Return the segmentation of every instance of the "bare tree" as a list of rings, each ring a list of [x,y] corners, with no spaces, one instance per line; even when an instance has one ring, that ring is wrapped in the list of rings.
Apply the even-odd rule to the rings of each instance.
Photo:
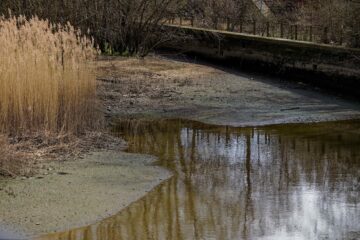
[[[9,8],[14,15],[23,14],[27,16],[36,15],[42,18],[47,18],[54,22],[58,22],[63,23],[68,21],[79,28],[95,37],[95,39],[102,49],[109,51],[116,51],[121,53],[145,55],[152,48],[161,42],[168,40],[171,35],[161,31],[162,27],[171,14],[175,14],[177,0],[110,0],[106,1],[102,0],[75,0],[71,1],[61,0],[52,0],[50,9],[48,0],[2,0],[0,3],[0,13],[7,14]]]
[[[304,0],[300,1],[288,0],[106,0],[52,0],[50,8],[48,0],[0,0],[0,13],[7,14],[9,8],[14,15],[23,14],[27,16],[36,15],[42,18],[47,18],[54,22],[64,23],[68,21],[77,27],[92,35],[104,51],[144,55],[151,49],[161,43],[172,39],[173,34],[163,30],[163,26],[167,20],[179,17],[188,21],[192,25],[217,29],[224,29],[232,31],[242,30],[244,24],[247,28],[243,31],[251,33],[269,31],[269,25],[280,27],[281,37],[283,37],[284,29],[287,25],[287,35],[292,34],[292,27],[302,26],[303,35],[310,36],[311,40],[327,43],[341,44],[359,48],[360,20],[360,0]],[[265,3],[272,13],[271,18],[259,12],[259,3]],[[310,30],[308,26],[315,27]]]

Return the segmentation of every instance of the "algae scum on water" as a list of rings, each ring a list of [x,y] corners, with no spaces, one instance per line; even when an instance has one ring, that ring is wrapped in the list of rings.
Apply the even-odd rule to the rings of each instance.
[[[151,121],[130,120],[118,122],[115,132],[125,138],[129,143],[128,152],[155,155],[158,159],[158,164],[173,171],[174,177],[157,187],[145,197],[113,217],[91,226],[45,237],[42,239],[239,239],[356,239],[360,237],[359,215],[360,185],[360,122],[342,122],[275,126],[260,128],[235,128],[205,125],[201,123],[177,120]]]

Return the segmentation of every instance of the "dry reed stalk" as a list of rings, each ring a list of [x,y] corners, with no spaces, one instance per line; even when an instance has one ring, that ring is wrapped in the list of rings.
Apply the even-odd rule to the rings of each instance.
[[[67,133],[79,133],[85,130],[93,128],[99,124],[100,115],[96,110],[96,79],[93,65],[98,51],[94,49],[94,41],[83,36],[69,24],[64,26],[52,24],[48,21],[34,17],[29,20],[22,16],[8,18],[0,17],[0,133],[8,135],[22,135],[40,131],[52,134]]]

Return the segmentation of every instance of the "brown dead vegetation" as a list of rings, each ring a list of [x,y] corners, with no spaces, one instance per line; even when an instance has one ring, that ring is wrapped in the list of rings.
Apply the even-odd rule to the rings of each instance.
[[[58,135],[47,135],[42,133],[19,137],[6,137],[2,135],[0,137],[0,176],[7,177],[15,177],[19,176],[30,177],[37,172],[37,170],[41,165],[43,163],[55,160],[58,161],[64,161],[76,158],[81,158],[83,154],[93,151],[106,149],[113,150],[118,150],[124,148],[125,144],[121,138],[114,137],[107,133],[96,131],[91,131],[79,137],[72,134]]]
[[[33,164],[41,160],[56,157],[65,158],[85,149],[84,143],[94,145],[88,141],[93,135],[91,131],[101,128],[103,121],[98,108],[97,97],[97,86],[95,74],[95,61],[97,54],[93,41],[85,37],[77,30],[69,24],[65,25],[56,25],[36,17],[29,19],[21,16],[8,18],[0,17],[0,55],[3,56],[0,61],[0,175],[6,176],[27,175],[31,174]]]

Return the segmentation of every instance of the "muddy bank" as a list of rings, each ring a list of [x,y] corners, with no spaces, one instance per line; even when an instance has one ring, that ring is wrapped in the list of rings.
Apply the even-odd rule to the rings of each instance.
[[[29,237],[88,225],[115,214],[122,209],[143,196],[162,181],[170,177],[170,173],[162,168],[153,165],[154,158],[150,156],[131,154],[120,152],[111,151],[107,152],[96,152],[85,156],[81,159],[63,162],[52,162],[44,165],[40,173],[32,178],[0,181],[0,225],[18,236]]]
[[[185,58],[179,58],[175,60],[162,56],[152,56],[144,59],[105,57],[99,61],[100,71],[98,79],[101,83],[102,92],[101,97],[105,104],[106,113],[108,117],[126,117],[133,116],[138,117],[181,118],[200,121],[211,124],[238,126],[253,126],[290,123],[304,123],[354,119],[360,119],[360,104],[356,102],[351,102],[323,92],[302,82],[289,82],[257,75],[246,74],[226,69],[222,69],[207,65],[194,63]]]
[[[285,78],[291,77],[325,89],[329,89],[346,94],[352,95],[357,99],[360,94],[360,71],[359,67],[360,61],[360,53],[359,49],[300,41],[257,36],[239,33],[182,26],[166,26],[169,28],[180,33],[181,35],[185,33],[189,37],[183,41],[167,42],[164,47],[172,49],[179,52],[184,52],[211,59],[216,60],[221,64],[225,64],[240,69],[247,70],[251,69],[257,72],[264,72],[273,75],[281,76]]]

